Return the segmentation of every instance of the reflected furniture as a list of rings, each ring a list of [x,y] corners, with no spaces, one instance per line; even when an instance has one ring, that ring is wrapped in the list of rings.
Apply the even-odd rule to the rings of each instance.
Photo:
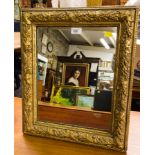
[[[38,100],[41,100],[43,92],[43,80],[38,80]]]
[[[80,64],[85,63],[89,64],[90,68],[91,66],[92,63],[96,63],[99,64],[100,58],[87,57],[81,52],[79,53],[83,56],[80,58],[75,58],[76,52],[74,52],[70,57],[66,56],[58,56],[58,62],[63,63],[78,63]],[[96,86],[97,84],[97,80],[98,76],[97,71],[95,72],[89,72],[89,74],[88,87],[89,85],[93,86]]]
[[[46,104],[41,103],[38,107],[38,111],[39,115],[38,116],[38,120],[43,121],[49,121],[57,123],[59,122],[60,123],[71,124],[72,126],[76,125],[74,126],[90,127],[90,126],[94,128],[103,130],[111,131],[111,125],[112,115],[111,113],[107,113],[95,111],[90,109],[91,108],[82,108],[75,106],[70,106],[66,107],[62,106],[55,106],[57,105],[50,106],[45,103]],[[98,118],[102,119],[102,124],[100,121]]]
[[[112,106],[112,91],[106,90],[96,90],[95,93],[94,101],[94,105],[93,109],[96,110],[106,111],[111,112]]]

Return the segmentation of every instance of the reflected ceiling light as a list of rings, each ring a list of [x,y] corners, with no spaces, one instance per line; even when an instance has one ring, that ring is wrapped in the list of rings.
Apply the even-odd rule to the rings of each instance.
[[[107,43],[104,38],[100,38],[100,41],[106,49],[110,49],[110,47]]]
[[[109,39],[112,43],[115,48],[116,44],[116,43],[113,37],[109,37]]]

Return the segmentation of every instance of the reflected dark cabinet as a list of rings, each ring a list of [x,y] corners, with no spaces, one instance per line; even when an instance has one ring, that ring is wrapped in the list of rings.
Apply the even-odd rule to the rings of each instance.
[[[77,52],[73,53],[70,57],[66,56],[58,56],[58,62],[63,64],[64,63],[85,63],[89,64],[90,68],[89,66],[89,75],[88,86],[97,86],[98,73],[98,69],[100,58],[97,58],[87,57],[81,52],[80,52],[82,57],[81,58],[78,54],[77,56],[76,53]],[[91,72],[91,68],[93,63],[96,63],[97,65],[97,67],[96,72]]]
[[[112,100],[112,91],[106,90],[97,90],[95,91],[94,104],[94,110],[98,110],[111,112]]]
[[[97,86],[98,73],[96,72],[90,72],[89,74],[89,78],[88,85],[91,86]]]
[[[45,100],[46,101],[50,101],[50,97],[52,89],[52,87],[55,81],[55,76],[56,74],[54,70],[47,68],[46,78],[45,82],[45,86],[44,95],[42,99],[44,101]]]

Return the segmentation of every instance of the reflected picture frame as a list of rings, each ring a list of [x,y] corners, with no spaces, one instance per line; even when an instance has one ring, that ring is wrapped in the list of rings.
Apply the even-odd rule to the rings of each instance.
[[[92,95],[85,95],[81,94],[83,95],[76,95],[76,105],[80,107],[87,107],[91,109],[93,108],[94,104],[94,96]]]
[[[39,54],[38,54],[37,58],[38,56],[38,69],[39,67],[39,62],[44,65],[40,67],[44,68],[43,69],[42,73],[43,72],[42,74],[44,75],[40,76],[39,69],[38,70],[38,74],[37,75],[39,80],[43,80],[43,85],[45,85],[46,73],[47,68],[48,60],[47,58]]]
[[[56,85],[56,87],[53,87],[51,95],[50,103],[59,104],[66,106],[75,106],[77,102],[76,103],[77,99],[76,101],[77,98],[76,98],[79,93],[79,95],[82,94],[89,95],[90,93],[90,88],[88,87],[80,87],[65,85],[61,85],[61,87],[60,85],[58,89]]]
[[[79,85],[77,86],[86,87],[88,86],[89,70],[89,64],[85,63],[63,63],[62,81],[63,84],[66,85],[75,85],[74,83],[70,82],[68,82],[69,78],[74,76],[74,73],[77,69],[80,73],[78,80]]]
[[[23,8],[21,14],[21,36],[22,58],[22,87],[23,117],[23,132],[26,134],[57,139],[100,147],[106,149],[110,149],[119,151],[123,152],[127,150],[128,138],[129,120],[130,114],[131,98],[133,77],[133,73],[134,65],[133,66],[136,45],[135,47],[136,39],[138,18],[139,10],[135,7],[101,7],[99,8],[81,8],[59,9],[29,9]],[[37,55],[36,50],[36,32],[37,26],[66,27],[117,27],[117,39],[116,48],[115,67],[114,72],[115,72],[113,93],[112,102],[113,100],[112,111],[112,126],[111,131],[105,131],[97,129],[69,125],[50,122],[39,121],[37,115],[37,71],[37,63],[36,59]]]

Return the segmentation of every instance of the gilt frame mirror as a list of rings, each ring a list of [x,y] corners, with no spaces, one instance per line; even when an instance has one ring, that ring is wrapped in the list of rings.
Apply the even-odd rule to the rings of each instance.
[[[104,8],[83,8],[61,9],[22,9],[21,16],[21,28],[22,62],[22,82],[23,86],[22,90],[23,96],[22,95],[23,105],[23,132],[26,134],[57,139],[100,147],[107,149],[111,149],[119,151],[126,151],[127,149],[130,111],[133,76],[133,65],[137,27],[138,9],[135,7],[114,7],[112,8],[108,7]],[[62,95],[71,91],[76,92],[83,92],[85,93],[76,95],[76,101],[78,106],[69,108],[65,111],[62,111],[66,108],[60,108],[60,106],[45,105],[43,101],[38,99],[38,91],[39,87],[37,77],[38,79],[38,68],[40,62],[46,64],[46,59],[42,56],[38,57],[37,49],[38,43],[39,31],[43,28],[46,32],[50,29],[57,29],[62,32],[65,29],[69,30],[72,28],[78,28],[76,32],[72,29],[75,33],[80,33],[80,28],[93,31],[104,27],[116,27],[117,39],[115,49],[114,73],[112,100],[111,108],[109,112],[103,112],[97,109],[92,110],[92,109],[87,110],[83,109],[77,110],[76,107],[81,108],[81,102],[85,101],[85,105],[89,108],[92,108],[93,102],[93,94],[89,94],[89,88],[93,91],[94,87],[90,88],[89,77],[86,73],[82,75],[88,80],[81,87],[73,86],[62,85],[59,89]],[[91,60],[87,58],[88,63],[92,60],[93,67],[82,62],[86,59],[85,54],[81,53],[83,58],[81,61],[80,55],[75,56],[77,63],[84,71],[88,73],[94,70],[97,58],[91,59]],[[77,112],[81,112],[78,116],[85,118],[90,115],[97,122],[91,122],[88,118],[81,125],[76,117],[73,123],[73,121],[64,120],[64,117],[60,117],[61,111],[65,112],[67,116],[69,115],[73,115]],[[52,56],[50,61],[56,65],[61,58],[61,57],[58,58],[56,53],[52,52]],[[67,67],[71,69],[75,66],[74,60],[70,63],[63,63],[62,68],[68,71]],[[49,113],[53,113],[53,117],[55,117],[54,111],[59,110],[58,116],[56,121],[48,117]],[[43,110],[46,111],[45,119],[41,118]],[[54,89],[52,88],[50,96],[53,100]],[[47,40],[46,34],[42,42],[46,44]],[[95,88],[97,93],[101,93],[100,89]],[[93,125],[99,121],[99,126]],[[65,72],[66,78],[67,80],[67,74],[71,74]],[[53,48],[56,48],[53,41]],[[41,50],[48,49],[45,47]],[[55,101],[57,101],[56,95]],[[52,105],[54,102],[52,99]],[[49,92],[45,92],[45,94]]]

